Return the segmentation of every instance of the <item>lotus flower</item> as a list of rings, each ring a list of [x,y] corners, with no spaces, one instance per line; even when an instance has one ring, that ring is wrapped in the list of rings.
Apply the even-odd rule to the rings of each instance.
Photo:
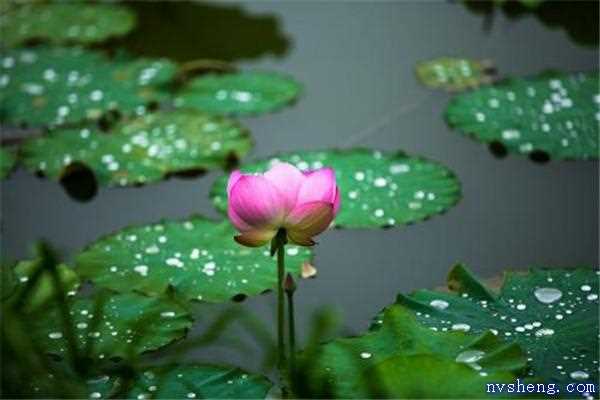
[[[340,194],[336,182],[334,169],[322,168],[314,171],[302,172],[293,165],[281,162],[276,164],[264,174],[243,174],[239,171],[234,171],[230,176],[227,189],[228,199],[228,217],[241,234],[235,237],[236,242],[254,248],[270,242],[280,229],[285,229],[288,241],[303,246],[310,246],[314,244],[313,237],[327,229],[340,208]]]

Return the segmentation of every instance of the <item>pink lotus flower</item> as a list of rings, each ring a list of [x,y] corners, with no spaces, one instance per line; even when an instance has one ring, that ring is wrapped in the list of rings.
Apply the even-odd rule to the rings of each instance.
[[[285,229],[289,241],[302,246],[310,246],[314,244],[313,237],[324,231],[332,222],[340,207],[340,193],[336,184],[335,173],[332,168],[324,168],[304,173],[289,163],[278,163],[264,174],[243,174],[235,170],[230,176],[227,189],[228,197],[228,215],[232,223],[241,234],[235,237],[236,242],[246,246],[257,247],[266,244],[276,235],[279,229]]]

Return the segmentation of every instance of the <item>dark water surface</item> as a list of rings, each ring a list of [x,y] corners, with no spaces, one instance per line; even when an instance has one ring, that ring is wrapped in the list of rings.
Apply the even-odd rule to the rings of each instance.
[[[323,304],[336,307],[349,331],[360,332],[381,308],[393,301],[396,292],[443,285],[448,268],[455,262],[466,262],[480,277],[492,277],[508,267],[598,265],[598,162],[551,162],[539,165],[521,157],[494,158],[483,145],[450,131],[441,117],[449,96],[420,87],[413,74],[416,61],[447,55],[494,60],[501,76],[533,74],[546,69],[583,70],[597,69],[598,49],[577,44],[560,27],[549,27],[527,13],[513,20],[499,13],[492,20],[451,2],[275,2],[259,1],[210,7],[175,4],[154,6],[141,3],[134,6],[142,17],[141,31],[123,41],[130,49],[142,54],[170,56],[181,61],[209,57],[235,60],[244,68],[272,69],[292,74],[305,85],[304,95],[295,106],[270,115],[242,120],[252,131],[257,144],[249,159],[267,156],[279,151],[344,147],[352,140],[361,145],[384,150],[400,149],[442,162],[456,172],[463,186],[463,200],[446,214],[415,225],[388,230],[333,230],[321,236],[316,252],[317,279],[302,282],[297,295],[300,334],[306,334],[308,316]],[[179,218],[195,213],[218,217],[208,198],[209,187],[222,172],[214,172],[195,179],[174,179],[142,188],[101,189],[94,199],[84,204],[71,199],[59,185],[20,170],[2,184],[2,258],[26,257],[33,240],[47,238],[68,257],[95,238],[128,225],[148,223],[163,218]],[[230,348],[213,348],[192,354],[210,361],[226,360],[254,368],[259,360],[250,353],[243,355]],[[273,296],[259,296],[243,303],[271,325],[274,307]],[[199,329],[221,307],[200,307]],[[209,17],[193,17],[211,11]]]

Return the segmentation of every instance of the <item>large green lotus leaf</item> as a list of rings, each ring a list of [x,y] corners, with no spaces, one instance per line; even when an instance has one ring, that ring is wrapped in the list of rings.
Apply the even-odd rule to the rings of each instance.
[[[377,388],[379,392],[378,398],[409,399],[425,398],[430,399],[460,399],[471,398],[480,399],[488,397],[499,397],[495,395],[491,396],[487,391],[487,385],[491,382],[500,384],[509,382],[513,382],[513,374],[499,372],[487,374],[474,374],[472,368],[465,364],[430,355],[421,355],[401,356],[391,357],[376,365],[367,374],[378,378],[381,386]]]
[[[193,170],[202,171],[226,166],[233,159],[238,159],[245,155],[252,146],[251,138],[245,128],[233,121],[219,117],[215,117],[195,111],[177,111],[171,112],[150,114],[119,123],[107,134],[94,127],[60,130],[43,137],[30,140],[22,146],[23,164],[30,170],[40,172],[53,179],[60,179],[73,163],[84,164],[93,171],[99,184],[110,186],[137,185],[160,180],[171,174]]]
[[[148,370],[143,373],[129,392],[128,398],[137,399],[141,396],[145,399],[166,399],[183,398],[192,399],[196,398],[205,399],[217,398],[228,399],[263,399],[272,386],[271,382],[264,376],[249,374],[238,368],[206,365],[171,365]]]
[[[535,152],[543,152],[552,158],[561,159],[597,159],[599,155],[598,124],[600,120],[600,103],[598,72],[591,73],[559,74],[544,74],[528,79],[512,79],[490,87],[486,87],[453,97],[446,111],[446,118],[450,125],[486,143],[502,143],[509,151],[524,154]]]
[[[546,382],[567,383],[580,380],[598,382],[598,361],[599,353],[598,328],[599,309],[598,300],[598,273],[590,269],[533,269],[526,273],[507,273],[500,294],[496,296],[472,276],[469,271],[459,265],[452,270],[449,277],[449,285],[458,294],[424,290],[418,291],[409,296],[399,295],[397,302],[414,311],[419,322],[429,328],[444,331],[460,330],[479,333],[491,330],[500,337],[512,340],[527,351],[532,369],[531,374]]]
[[[32,126],[47,125],[56,125],[79,122],[86,119],[96,120],[109,110],[116,110],[123,114],[144,114],[148,103],[159,101],[165,97],[164,85],[172,79],[176,72],[176,66],[171,62],[160,59],[150,59],[109,61],[100,53],[78,48],[42,48],[7,50],[0,55],[0,121],[16,124],[25,123]]]
[[[439,164],[421,158],[411,157],[401,153],[393,154],[363,149],[345,150],[313,151],[284,154],[271,159],[242,167],[242,171],[249,172],[265,171],[269,166],[278,161],[290,162],[302,170],[330,167],[335,170],[337,182],[342,196],[341,209],[335,220],[337,226],[352,228],[363,228],[384,227],[405,224],[425,219],[435,214],[441,213],[453,206],[460,198],[460,183],[451,171]],[[210,192],[216,207],[223,212],[227,212],[226,193],[227,176],[218,179]]]
[[[503,380],[524,369],[526,365],[525,355],[518,346],[504,342],[488,332],[476,336],[461,332],[442,332],[431,329],[419,323],[410,310],[398,305],[392,305],[385,310],[381,324],[374,326],[371,331],[359,337],[338,339],[325,345],[312,355],[311,367],[306,380],[317,390],[324,387],[337,398],[367,398],[371,396],[381,396],[381,386],[376,383],[382,377],[373,373],[373,368],[378,368],[378,373],[393,374],[405,374],[414,377],[415,381],[410,383],[413,387],[419,387],[422,391],[419,396],[410,397],[434,398],[438,392],[438,388],[430,387],[431,382],[438,381],[445,372],[447,381],[452,381],[456,376],[465,390],[470,386],[469,394],[481,393],[479,385],[482,377]],[[427,363],[438,362],[434,369],[419,369],[420,377],[413,369]],[[470,371],[455,365],[464,364]],[[384,367],[379,364],[386,361]],[[413,356],[428,356],[422,358]]]
[[[275,260],[270,256],[268,248],[248,248],[237,244],[233,238],[237,233],[228,221],[216,222],[200,217],[193,217],[183,221],[165,221],[150,225],[127,228],[115,234],[102,238],[83,251],[77,258],[77,271],[82,276],[101,286],[123,292],[133,290],[153,295],[163,293],[170,285],[185,298],[216,302],[226,301],[237,295],[254,295],[275,287],[277,281]],[[289,245],[287,249],[286,265],[289,272],[296,276],[300,275],[302,264],[310,259],[310,250]]]
[[[420,82],[428,87],[455,92],[474,88],[486,83],[490,83],[489,71],[491,66],[484,62],[470,59],[443,57],[427,61],[417,63],[416,68],[416,74]]]
[[[13,46],[25,43],[32,40],[41,40],[53,43],[81,43],[88,44],[100,42],[109,38],[126,34],[135,26],[135,14],[125,7],[116,5],[100,4],[66,3],[50,4],[26,4],[19,7],[14,7],[4,14],[0,14],[0,29],[1,33],[0,42],[8,46]]]
[[[130,388],[124,387],[122,379],[112,376],[101,374],[80,384],[82,398],[98,399],[106,398],[150,399],[264,399],[272,384],[266,377],[249,373],[236,367],[201,364],[179,364],[177,365],[162,365],[134,372]],[[44,386],[48,387],[57,384],[57,377],[53,375],[49,377],[36,377],[35,381],[27,382],[33,392],[44,396],[44,392],[38,389]],[[66,376],[72,375],[72,379],[76,382],[77,378],[72,371],[66,371]]]
[[[206,112],[222,115],[252,115],[265,113],[281,108],[298,97],[301,91],[301,85],[290,77],[273,73],[251,72],[217,75],[207,75],[192,80],[179,94],[174,104],[179,107],[190,107],[199,109]]]
[[[82,350],[91,345],[91,356],[99,358],[126,357],[132,353],[136,354],[156,349],[184,336],[192,321],[186,310],[176,302],[163,298],[153,298],[131,293],[109,295],[104,301],[91,298],[76,298],[69,300],[70,314],[74,325],[78,347]],[[60,355],[68,354],[66,333],[61,323],[61,312],[55,307],[37,316],[31,323],[36,342],[50,353]]]
[[[16,156],[10,151],[0,147],[0,180],[7,178],[10,174],[14,167],[16,163]]]
[[[31,312],[46,306],[49,302],[56,298],[56,292],[54,283],[51,275],[49,271],[44,271],[37,277],[35,277],[36,281],[30,293],[26,302],[26,311]],[[31,279],[35,276],[37,271],[40,266],[38,261],[20,261],[14,268],[14,275],[18,283],[16,288],[17,294],[28,285],[31,284]],[[75,272],[69,267],[63,264],[58,264],[57,269],[58,275],[64,290],[68,296],[75,295],[80,283],[79,278]]]

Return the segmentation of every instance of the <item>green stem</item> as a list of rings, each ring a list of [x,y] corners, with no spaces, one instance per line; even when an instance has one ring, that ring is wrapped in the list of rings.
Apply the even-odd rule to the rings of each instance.
[[[274,249],[277,253],[277,270],[278,274],[277,297],[277,322],[278,344],[278,365],[277,363],[283,394],[286,390],[285,379],[285,344],[284,340],[285,318],[284,280],[285,268],[284,262],[285,254],[284,249],[287,235],[284,229],[280,229],[274,239]]]
[[[290,361],[289,365],[290,373],[292,377],[295,372],[295,328],[294,305],[293,298],[294,290],[287,290],[288,306],[288,322],[289,344],[290,349],[289,351]]]

